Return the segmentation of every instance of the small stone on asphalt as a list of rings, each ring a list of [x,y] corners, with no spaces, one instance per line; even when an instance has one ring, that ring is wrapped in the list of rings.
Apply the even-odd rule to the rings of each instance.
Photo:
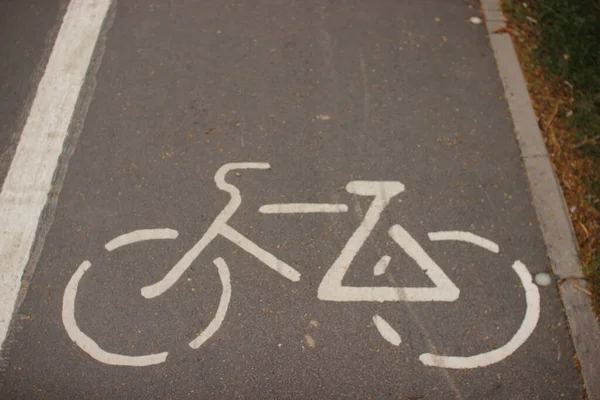
[[[535,283],[539,286],[548,286],[552,283],[552,279],[550,275],[548,273],[542,272],[537,274],[536,274],[534,278]]]

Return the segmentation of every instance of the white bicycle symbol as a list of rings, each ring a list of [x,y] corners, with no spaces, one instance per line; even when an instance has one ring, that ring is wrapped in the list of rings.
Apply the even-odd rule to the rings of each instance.
[[[431,301],[452,302],[458,298],[460,291],[442,270],[402,226],[395,224],[389,230],[389,235],[418,265],[431,280],[436,287],[360,287],[343,285],[342,281],[350,264],[365,242],[379,220],[382,212],[392,199],[404,190],[404,185],[395,181],[350,181],[346,187],[346,191],[356,195],[374,197],[363,220],[342,249],[340,254],[323,278],[318,289],[319,300],[340,302],[357,301],[384,302],[389,301]],[[157,297],[173,286],[207,246],[220,234],[286,278],[294,282],[299,281],[301,275],[297,270],[263,249],[227,224],[241,203],[240,191],[224,179],[229,171],[251,169],[270,169],[269,163],[229,163],[222,166],[214,176],[217,187],[231,196],[231,200],[219,214],[202,237],[175,265],[160,281],[141,289],[141,294],[146,298]],[[527,308],[521,326],[510,340],[502,346],[491,351],[466,357],[438,355],[427,353],[419,355],[419,361],[428,366],[461,369],[481,367],[501,361],[519,348],[529,337],[537,325],[540,309],[540,294],[526,266],[518,260],[511,266],[519,277],[525,291]],[[79,282],[92,263],[85,260],[78,268],[69,281],[64,292],[62,315],[63,323],[69,336],[81,349],[100,362],[112,365],[145,366],[165,362],[169,352],[133,356],[111,353],[100,348],[96,342],[80,330],[75,319],[75,304]],[[219,257],[213,261],[219,274],[223,289],[216,314],[204,331],[188,344],[191,348],[197,349],[216,333],[225,318],[231,295],[230,271],[224,260]],[[177,238],[178,232],[171,229],[147,229],[134,231],[117,237],[105,245],[106,250],[111,251],[129,244],[150,240]],[[348,207],[343,204],[304,204],[295,203],[266,205],[260,208],[260,213],[331,212],[346,212]],[[469,232],[457,231],[444,231],[427,234],[432,241],[466,241],[498,254],[499,248],[495,243]],[[383,338],[394,345],[400,345],[400,336],[381,316],[375,315],[373,321]],[[383,256],[372,269],[375,275],[382,275],[390,261],[390,256]]]

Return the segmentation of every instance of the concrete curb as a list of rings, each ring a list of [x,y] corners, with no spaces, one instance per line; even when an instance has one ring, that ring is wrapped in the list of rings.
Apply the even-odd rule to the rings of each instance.
[[[558,279],[559,291],[564,307],[589,400],[600,400],[600,327],[593,311],[589,297],[575,287],[574,282],[584,288],[586,284],[578,255],[578,246],[571,223],[569,213],[559,184],[552,167],[535,115],[526,84],[510,35],[501,29],[507,27],[499,0],[481,0],[482,8],[486,18],[486,26],[505,92],[529,181],[534,205],[540,224],[552,270]]]

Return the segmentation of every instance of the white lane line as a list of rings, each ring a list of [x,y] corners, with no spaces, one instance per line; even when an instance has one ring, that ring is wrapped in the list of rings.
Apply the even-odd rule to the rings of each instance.
[[[331,213],[348,212],[348,207],[344,204],[323,204],[301,203],[290,203],[286,204],[273,204],[265,205],[259,208],[259,212],[266,214],[275,214],[298,213]]]
[[[166,228],[164,229],[146,229],[138,230],[121,235],[108,242],[105,246],[106,250],[111,251],[123,246],[142,241],[164,239],[174,239],[178,237],[178,231]]]
[[[390,326],[388,322],[378,315],[373,316],[373,321],[378,330],[383,338],[393,345],[397,346],[401,344],[401,338],[395,329]]]
[[[499,253],[499,246],[495,243],[491,241],[480,236],[474,234],[470,232],[462,231],[440,231],[438,232],[434,232],[428,233],[429,239],[433,241],[462,241],[471,243],[481,247],[495,253]]]
[[[487,366],[499,362],[512,354],[527,340],[534,330],[539,320],[540,308],[540,295],[538,287],[532,281],[532,277],[527,268],[523,263],[517,260],[512,267],[519,277],[525,290],[526,298],[526,310],[523,322],[515,334],[508,343],[494,350],[484,353],[467,357],[449,356],[442,356],[429,353],[419,355],[420,361],[425,365],[445,368],[460,369],[467,369]]]
[[[100,348],[96,342],[81,331],[77,325],[75,317],[75,301],[79,282],[84,274],[91,266],[90,261],[84,261],[73,275],[70,280],[67,286],[63,297],[62,318],[65,329],[72,341],[93,358],[100,362],[111,365],[132,366],[144,366],[162,363],[166,360],[168,353],[166,352],[140,356],[130,356],[112,353],[106,351]]]
[[[218,308],[214,318],[204,331],[195,339],[189,343],[189,346],[194,349],[198,348],[211,337],[213,336],[220,327],[225,317],[229,305],[232,289],[231,291],[230,275],[229,270],[225,262],[222,258],[218,258],[213,261],[218,270],[222,285],[223,290]]]
[[[71,120],[100,31],[110,5],[111,0],[71,0],[66,12],[43,75],[41,79],[13,159],[0,194],[0,344],[4,342],[19,292],[24,269],[28,263],[40,216],[45,206]]]
[[[373,271],[375,276],[379,276],[385,273],[386,270],[391,260],[391,256],[382,256],[381,258],[376,264]]]

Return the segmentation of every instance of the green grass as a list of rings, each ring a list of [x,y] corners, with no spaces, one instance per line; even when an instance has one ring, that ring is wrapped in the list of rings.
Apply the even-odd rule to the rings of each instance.
[[[531,31],[535,36],[537,42],[534,56],[535,62],[539,63],[555,78],[567,84],[572,90],[572,115],[567,119],[567,123],[584,155],[600,162],[600,0],[504,0],[504,10],[516,20],[532,27]],[[587,276],[593,290],[596,311],[600,314],[600,249],[595,249],[595,254],[586,269]],[[600,181],[587,182],[591,195],[590,202],[600,213]]]
[[[591,156],[600,157],[600,0],[539,0],[529,1],[507,0],[504,4],[507,11],[518,21],[539,24],[537,57],[547,70],[572,86],[574,102],[573,114],[569,121],[580,143],[586,143],[580,147]]]
[[[588,141],[581,149],[595,157],[600,157],[600,0],[539,0],[540,41],[539,56],[548,70],[554,73],[562,79],[568,81],[573,87],[575,101],[573,110],[574,114],[570,121],[580,141]]]

